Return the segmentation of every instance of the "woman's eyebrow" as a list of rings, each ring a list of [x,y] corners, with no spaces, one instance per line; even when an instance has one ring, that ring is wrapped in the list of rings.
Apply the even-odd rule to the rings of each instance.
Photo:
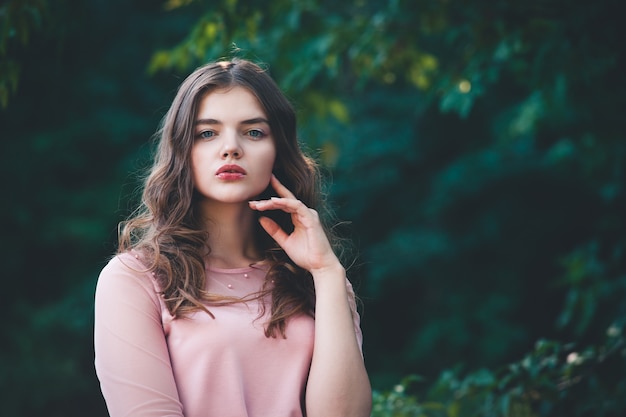
[[[257,117],[257,118],[248,119],[241,122],[239,123],[245,125],[255,124],[264,123],[269,125],[269,121],[266,119],[261,117]]]
[[[250,125],[255,124],[264,123],[269,125],[269,121],[262,117],[256,117],[258,118],[247,119],[240,122],[240,124],[245,125]],[[194,122],[194,125],[220,125],[223,123],[216,119],[209,118],[207,119],[199,119]]]
[[[221,124],[221,122],[215,119],[198,119],[194,121],[194,125],[206,124],[208,125]]]

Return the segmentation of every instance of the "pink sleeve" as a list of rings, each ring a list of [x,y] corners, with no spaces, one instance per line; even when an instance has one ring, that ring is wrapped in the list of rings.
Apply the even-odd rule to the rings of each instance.
[[[94,332],[95,354],[95,366],[105,400],[111,417],[183,417],[182,406],[179,399],[170,361],[161,319],[161,307],[150,277],[141,271],[142,265],[131,256],[123,255],[113,258],[100,274],[95,295],[95,323]]]

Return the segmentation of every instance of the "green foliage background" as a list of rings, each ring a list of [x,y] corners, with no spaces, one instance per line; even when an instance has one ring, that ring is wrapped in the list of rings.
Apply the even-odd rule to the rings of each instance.
[[[342,2],[326,0],[191,0],[147,1],[8,0],[0,5],[0,168],[4,203],[0,207],[3,283],[6,318],[0,338],[0,392],[4,416],[106,416],[93,370],[92,321],[93,292],[98,273],[114,250],[116,227],[136,202],[137,176],[150,160],[150,139],[183,77],[203,61],[236,55],[264,62],[299,110],[301,142],[327,167],[330,197],[338,217],[352,222],[339,230],[356,242],[358,258],[349,271],[363,302],[364,353],[375,390],[374,416],[522,416],[623,415],[626,410],[624,326],[626,317],[625,131],[626,89],[623,40],[626,36],[618,0],[458,0],[353,0]]]

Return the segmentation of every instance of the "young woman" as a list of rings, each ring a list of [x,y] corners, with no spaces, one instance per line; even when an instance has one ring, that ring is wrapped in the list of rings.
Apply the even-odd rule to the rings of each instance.
[[[182,83],[158,133],[160,141],[152,169],[145,181],[142,206],[121,230],[118,254],[102,270],[95,293],[95,366],[110,416],[176,416],[195,417],[370,416],[371,391],[361,352],[362,338],[352,288],[317,213],[321,206],[316,165],[297,146],[295,112],[276,84],[259,66],[243,59],[209,64],[197,69]]]

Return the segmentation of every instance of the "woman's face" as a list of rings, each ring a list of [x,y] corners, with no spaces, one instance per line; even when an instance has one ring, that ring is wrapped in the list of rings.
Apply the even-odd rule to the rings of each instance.
[[[276,156],[276,148],[265,112],[254,95],[247,89],[238,86],[231,88],[212,91],[202,98],[194,125],[195,141],[191,151],[192,172],[195,189],[206,202],[221,203],[243,203],[255,198],[263,192],[269,184]]]

